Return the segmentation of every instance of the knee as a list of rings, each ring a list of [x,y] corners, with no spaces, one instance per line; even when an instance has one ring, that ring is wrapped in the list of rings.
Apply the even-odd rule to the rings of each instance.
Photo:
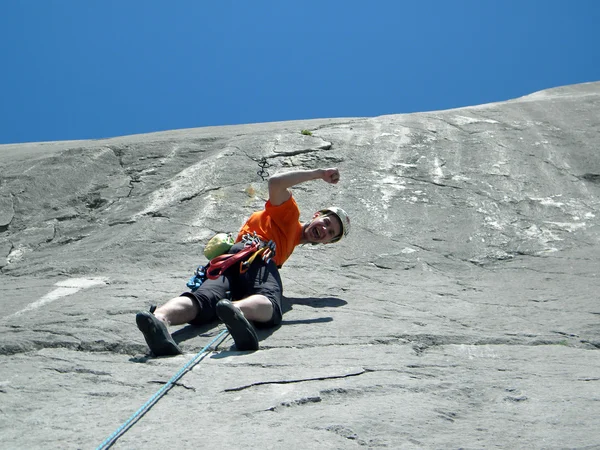
[[[173,298],[161,306],[157,308],[154,314],[158,319],[171,324],[177,324],[184,323],[194,318],[197,314],[199,310],[198,302],[194,299],[186,296],[181,296],[179,297]]]
[[[278,302],[264,295],[256,296],[261,297],[260,302],[264,309],[264,314],[260,320],[254,320],[255,325],[259,328],[271,328],[280,325],[282,321],[282,312]]]
[[[272,303],[268,298],[263,295],[253,295],[242,300],[234,302],[238,308],[242,311],[245,317],[249,320],[256,322],[268,322],[272,317],[274,308]]]

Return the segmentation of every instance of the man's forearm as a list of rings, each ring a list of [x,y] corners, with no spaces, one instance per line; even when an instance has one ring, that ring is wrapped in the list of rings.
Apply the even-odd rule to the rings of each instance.
[[[280,189],[286,189],[305,182],[308,181],[318,179],[322,179],[324,171],[324,169],[315,169],[311,170],[298,170],[275,175],[269,178],[269,186],[273,185]]]

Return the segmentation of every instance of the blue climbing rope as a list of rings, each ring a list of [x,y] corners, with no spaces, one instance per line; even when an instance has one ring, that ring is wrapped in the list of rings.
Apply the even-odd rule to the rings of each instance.
[[[158,391],[141,407],[122,425],[103,442],[97,448],[97,450],[104,450],[110,448],[117,440],[124,433],[140,419],[175,383],[178,380],[192,367],[203,359],[208,352],[207,350],[217,341],[228,334],[228,330],[226,329],[220,332],[216,337],[199,352],[181,369]]]

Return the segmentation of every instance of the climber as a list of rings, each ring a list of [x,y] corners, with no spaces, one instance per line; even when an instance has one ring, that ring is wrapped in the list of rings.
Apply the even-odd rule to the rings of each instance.
[[[348,235],[351,221],[345,211],[338,207],[331,207],[317,211],[307,223],[299,222],[300,210],[289,188],[311,180],[319,179],[332,184],[338,183],[340,176],[337,168],[298,170],[271,176],[268,183],[269,197],[263,210],[253,213],[242,227],[227,254],[235,254],[242,251],[250,242],[258,243],[263,254],[247,263],[244,270],[239,264],[233,265],[215,279],[206,279],[195,291],[182,293],[151,312],[143,311],[137,313],[136,322],[153,354],[159,356],[180,354],[181,350],[168,331],[167,326],[188,323],[199,325],[209,323],[218,318],[226,325],[239,351],[258,350],[258,339],[254,326],[265,328],[280,325],[282,318],[282,282],[278,271],[299,244],[324,244],[333,243]],[[229,291],[232,301],[226,298]]]

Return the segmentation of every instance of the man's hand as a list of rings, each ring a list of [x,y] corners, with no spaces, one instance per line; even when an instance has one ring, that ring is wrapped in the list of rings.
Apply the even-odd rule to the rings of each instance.
[[[323,176],[322,174],[322,179],[327,182],[332,184],[336,184],[339,180],[340,176],[339,172],[337,168],[327,168],[329,169],[324,169]]]

